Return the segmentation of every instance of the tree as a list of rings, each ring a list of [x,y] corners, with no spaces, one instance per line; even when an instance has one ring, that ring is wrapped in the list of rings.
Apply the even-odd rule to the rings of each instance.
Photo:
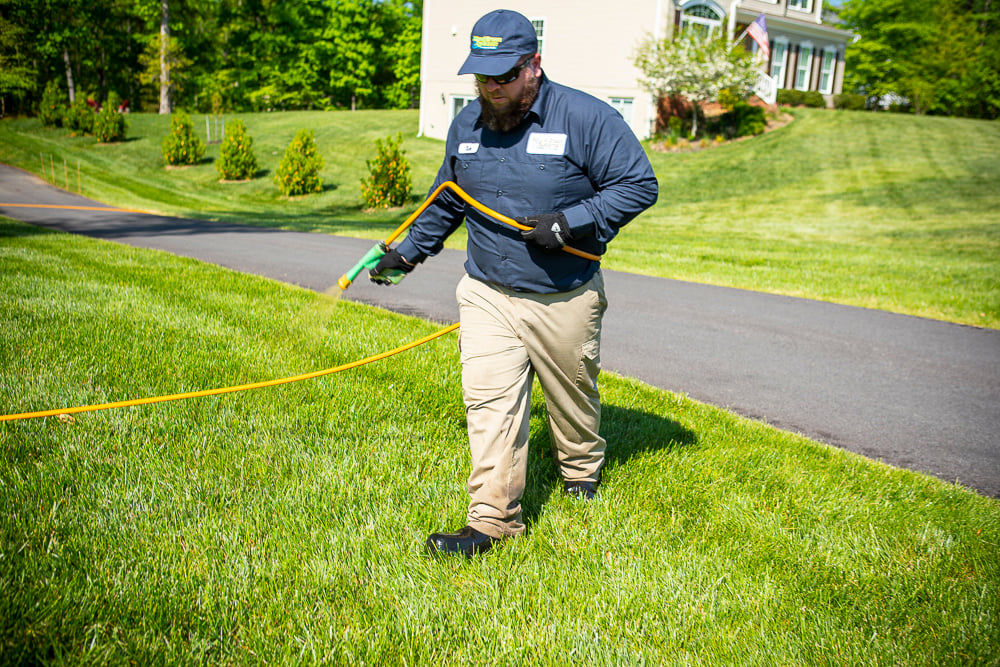
[[[681,96],[693,105],[692,137],[696,136],[698,114],[703,103],[717,100],[721,91],[726,89],[736,92],[739,97],[747,97],[759,71],[752,55],[741,48],[733,48],[727,38],[706,39],[694,33],[673,39],[656,40],[651,37],[644,38],[639,44],[634,61],[645,77],[639,82],[657,99]]]
[[[330,66],[329,82],[331,97],[335,103],[355,109],[359,103],[366,106],[376,101],[373,82],[377,69],[376,53],[384,37],[383,27],[377,20],[377,3],[373,0],[333,0],[335,8],[323,36],[330,46],[328,54]]]
[[[34,88],[36,72],[27,59],[21,45],[24,41],[25,32],[23,27],[13,23],[4,16],[0,16],[0,117],[6,115],[8,98],[19,102]]]
[[[992,118],[1000,117],[1000,13],[992,4],[998,0],[846,0],[840,15],[850,28],[862,37],[848,48],[845,87],[874,99],[892,93],[905,97],[916,113],[940,114]]]

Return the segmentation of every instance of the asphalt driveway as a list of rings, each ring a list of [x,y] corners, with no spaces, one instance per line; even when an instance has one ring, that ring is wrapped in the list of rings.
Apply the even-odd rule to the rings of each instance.
[[[962,484],[989,496],[1000,497],[1000,331],[809,300],[605,271],[610,308],[605,320],[602,354],[604,368],[872,458]],[[370,241],[117,211],[37,207],[41,205],[100,207],[104,205],[60,190],[23,171],[0,164],[0,214],[37,225],[141,247],[154,248],[317,290],[327,289],[373,245]],[[395,288],[378,287],[361,278],[344,294],[346,298],[450,324],[459,318],[453,290],[463,272],[464,252],[444,251]]]

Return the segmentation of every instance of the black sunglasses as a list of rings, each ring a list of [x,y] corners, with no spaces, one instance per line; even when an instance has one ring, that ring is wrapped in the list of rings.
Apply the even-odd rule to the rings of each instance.
[[[507,84],[517,79],[523,69],[531,63],[532,59],[528,59],[505,73],[495,76],[475,73],[474,76],[478,82],[485,83],[491,79],[497,84],[502,85]]]

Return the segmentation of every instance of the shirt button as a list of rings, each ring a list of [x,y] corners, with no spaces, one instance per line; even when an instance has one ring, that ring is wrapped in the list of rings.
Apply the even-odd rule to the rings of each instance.
[[[542,170],[546,169],[544,164],[541,165],[539,165],[539,169]]]
[[[502,163],[505,162],[505,157],[501,157],[499,161]]]

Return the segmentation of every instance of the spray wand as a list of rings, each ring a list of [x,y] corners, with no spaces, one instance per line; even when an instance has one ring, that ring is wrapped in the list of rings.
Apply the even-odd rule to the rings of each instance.
[[[521,224],[509,217],[492,210],[474,199],[452,181],[446,181],[439,185],[417,209],[385,240],[379,242],[361,258],[361,260],[337,280],[341,290],[347,289],[362,270],[375,268],[381,258],[388,252],[390,244],[404,232],[430,205],[446,188],[450,189],[467,203],[479,211],[499,221],[521,230],[527,230],[532,228]],[[395,284],[399,283],[406,274],[398,269],[382,271],[381,277]],[[593,261],[599,261],[602,257],[567,246],[563,246],[562,251]]]

